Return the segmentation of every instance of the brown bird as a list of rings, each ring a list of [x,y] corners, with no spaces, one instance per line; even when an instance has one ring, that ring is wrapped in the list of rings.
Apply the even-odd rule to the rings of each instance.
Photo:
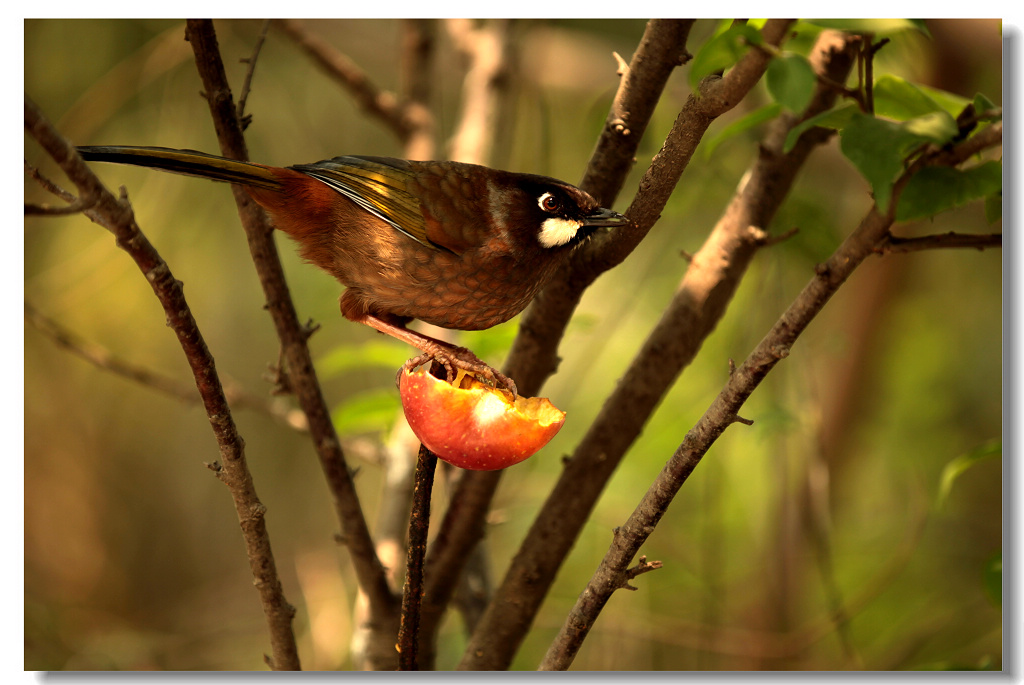
[[[242,185],[269,214],[275,226],[298,242],[301,256],[337,278],[346,288],[339,302],[343,316],[404,341],[445,365],[450,375],[455,368],[479,374],[515,392],[514,383],[467,350],[405,328],[415,318],[447,329],[480,330],[506,321],[522,311],[565,260],[568,254],[599,227],[624,226],[629,219],[602,207],[586,192],[556,179],[448,161],[409,161],[382,157],[344,156],[313,163],[282,168],[232,160],[195,151],[152,147],[98,146],[77,148],[84,159],[143,166]]]

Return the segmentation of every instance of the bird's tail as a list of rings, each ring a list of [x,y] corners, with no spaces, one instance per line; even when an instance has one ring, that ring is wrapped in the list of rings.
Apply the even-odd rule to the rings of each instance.
[[[225,158],[196,151],[154,147],[116,146],[87,146],[77,148],[84,160],[134,165],[158,169],[187,175],[273,190],[280,190],[283,185],[270,167]]]

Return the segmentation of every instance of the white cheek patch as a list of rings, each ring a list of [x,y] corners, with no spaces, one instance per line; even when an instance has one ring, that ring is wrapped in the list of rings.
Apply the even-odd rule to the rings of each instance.
[[[566,244],[575,237],[582,224],[581,222],[563,218],[552,217],[547,219],[542,222],[538,238],[541,245],[546,248],[552,248],[561,246]]]

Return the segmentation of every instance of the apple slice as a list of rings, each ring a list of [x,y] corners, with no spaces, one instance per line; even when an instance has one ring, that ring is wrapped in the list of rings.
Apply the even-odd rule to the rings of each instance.
[[[455,466],[471,470],[497,470],[521,462],[536,453],[559,431],[565,420],[565,413],[553,406],[547,398],[518,397],[513,401],[509,392],[494,388],[461,371],[453,384],[424,372],[405,369],[400,372],[399,390],[405,415],[414,433],[423,444],[440,458]]]

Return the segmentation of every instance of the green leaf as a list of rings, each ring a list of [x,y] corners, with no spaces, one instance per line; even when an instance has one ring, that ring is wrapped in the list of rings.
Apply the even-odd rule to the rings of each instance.
[[[808,105],[814,93],[817,81],[816,75],[809,61],[803,56],[792,54],[787,54],[771,61],[767,69],[766,78],[766,84],[769,92],[775,100],[791,111],[796,112],[802,112]]]
[[[762,43],[761,35],[754,26],[745,23],[732,25],[725,31],[709,40],[698,52],[691,63],[689,75],[689,81],[692,88],[696,90],[701,80],[709,74],[725,69],[734,64],[750,49],[751,45],[758,45]]]
[[[839,106],[810,118],[793,127],[788,134],[783,147],[784,154],[790,152],[799,138],[805,131],[817,126],[838,130],[844,128],[854,116],[858,114],[859,110],[856,104],[851,102],[845,102]]]
[[[971,104],[971,100],[954,93],[932,87],[922,84],[916,84],[917,88],[932,100],[943,110],[955,119],[960,115],[967,106]]]
[[[953,140],[959,133],[959,129],[953,116],[944,111],[936,111],[901,122],[901,127],[908,133],[916,137],[921,141],[927,141],[941,146]]]
[[[996,606],[1001,606],[1002,602],[1001,589],[1002,591],[1002,567],[1001,550],[987,562],[983,570],[983,585],[990,598]]]
[[[332,411],[332,420],[339,435],[348,435],[372,432],[383,432],[390,429],[401,410],[401,404],[395,389],[375,389],[355,396]]]
[[[965,98],[942,90],[917,85],[896,76],[886,74],[877,78],[873,87],[875,115],[902,121],[934,112],[944,111],[954,118],[971,102]]]
[[[381,367],[398,369],[409,358],[415,354],[415,350],[396,341],[381,339],[359,345],[343,345],[335,348],[318,360],[317,369],[323,378],[337,376],[354,368],[373,367]]]
[[[961,455],[948,462],[941,475],[937,503],[940,507],[944,503],[950,492],[954,483],[960,475],[979,462],[986,459],[1001,456],[1001,440],[994,439],[979,446],[970,452]]]
[[[774,118],[782,112],[782,105],[778,103],[773,103],[757,109],[732,122],[718,133],[710,138],[702,141],[703,153],[706,159],[710,158],[717,147],[723,142]]]
[[[841,132],[841,150],[871,185],[876,203],[881,211],[888,211],[893,183],[902,171],[906,158],[915,147],[925,142],[932,142],[940,145],[952,139],[959,132],[952,117],[945,112],[933,112],[899,123],[855,113]]]
[[[916,173],[907,184],[901,195],[896,213],[896,220],[906,221],[930,216],[952,208],[964,205],[971,201],[999,194],[1001,190],[1001,163],[994,161],[989,161],[975,167],[964,170],[946,167],[927,167]]]
[[[983,94],[977,93],[974,98],[973,102],[975,110],[979,114],[986,111],[998,109],[998,106],[996,105]]]

